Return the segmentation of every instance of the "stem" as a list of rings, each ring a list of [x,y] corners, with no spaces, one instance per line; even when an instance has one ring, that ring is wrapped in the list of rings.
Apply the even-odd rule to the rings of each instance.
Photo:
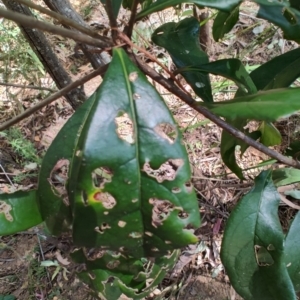
[[[108,67],[108,65],[106,65],[101,67],[80,79],[68,85],[54,94],[48,97],[34,106],[28,109],[22,113],[12,119],[5,122],[1,125],[0,126],[0,131],[2,131],[8,128],[33,114],[34,113],[52,102],[65,95],[69,92],[75,88],[80,86],[84,84],[84,83],[97,76],[105,73]]]
[[[28,89],[43,90],[51,92],[55,92],[55,90],[49,88],[41,87],[30,85],[25,85],[9,83],[0,82],[0,85],[4,86],[13,87],[17,87],[21,88]]]
[[[143,72],[161,85],[169,91],[174,94],[191,107],[200,113],[220,127],[236,138],[246,143],[256,149],[272,158],[276,159],[277,161],[289,166],[300,169],[300,163],[297,161],[287,157],[265,146],[249,137],[214,114],[206,108],[202,106],[192,98],[181,90],[170,80],[165,78],[159,74],[154,70],[144,63],[138,58],[131,55],[132,60],[138,63],[139,66]]]
[[[107,38],[100,35],[95,31],[87,27],[83,26],[76,22],[60,14],[43,7],[32,2],[27,0],[14,0],[17,2],[25,5],[49,16],[57,20],[62,24],[76,29],[81,32],[86,34],[92,37],[104,40],[107,40]]]
[[[137,7],[138,7],[139,0],[134,0],[131,9],[131,14],[130,19],[127,26],[125,27],[124,32],[128,37],[130,39],[131,39],[133,28],[133,27],[135,23],[135,19],[137,11]]]
[[[106,9],[106,11],[109,19],[110,25],[112,32],[112,37],[115,42],[116,42],[117,34],[118,27],[116,19],[114,15],[112,3],[112,0],[106,0],[106,5],[105,3]]]
[[[25,27],[32,28],[36,28],[45,31],[60,35],[65,37],[70,38],[78,42],[98,47],[105,49],[113,46],[113,44],[110,40],[102,41],[103,40],[93,38],[84,34],[80,33],[53,25],[47,22],[40,21],[34,18],[23,15],[23,14],[0,8],[0,16],[13,21]]]

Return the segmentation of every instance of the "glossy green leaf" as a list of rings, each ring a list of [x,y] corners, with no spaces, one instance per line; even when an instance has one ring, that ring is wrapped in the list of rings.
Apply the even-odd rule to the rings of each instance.
[[[156,44],[166,49],[169,53],[173,61],[177,68],[182,68],[196,64],[200,65],[208,63],[208,55],[201,49],[199,39],[200,25],[196,18],[187,18],[177,23],[172,22],[164,24],[155,30],[152,36],[152,41]],[[202,101],[213,102],[210,80],[207,73],[197,72],[184,72],[182,75],[191,86],[196,94],[204,100]]]
[[[193,72],[210,73],[216,75],[222,76],[233,81],[243,90],[247,93],[253,94],[257,92],[256,87],[248,73],[242,63],[239,59],[224,59],[220,60],[205,64],[198,65],[200,64],[195,65],[195,60],[191,66],[183,68],[177,71],[184,75],[186,71]]]
[[[260,6],[257,16],[261,18],[265,19],[275,24],[281,28],[284,33],[284,37],[291,40],[300,41],[300,12],[296,7],[291,5],[289,1],[277,1],[259,0],[255,0]]]
[[[284,192],[285,195],[293,197],[295,199],[300,200],[300,190],[289,190]]]
[[[300,257],[299,253],[300,245],[299,233],[300,229],[300,212],[298,212],[293,221],[286,236],[285,241],[285,264],[286,264],[289,275],[293,283],[296,292],[300,291]]]
[[[103,82],[100,87],[82,107],[78,109],[56,138],[48,152],[40,176],[39,194],[44,218],[52,225],[56,214],[61,225],[60,216],[65,215],[67,225],[72,220],[74,243],[79,246],[92,247],[104,247],[136,257],[158,256],[198,240],[186,227],[200,225],[198,206],[195,193],[189,184],[190,176],[190,168],[186,151],[181,142],[181,135],[175,122],[160,96],[137,67],[133,65],[122,49],[114,50],[114,56]],[[48,212],[47,205],[52,212]]]
[[[182,0],[157,0],[151,5],[147,8],[143,10],[137,15],[137,19],[139,19],[144,17],[152,13],[163,10],[169,7],[175,6],[186,2],[195,4],[204,7],[208,7],[217,9],[223,11],[227,12],[231,12],[236,6],[242,2],[242,0],[188,0],[190,1]]]
[[[237,22],[239,18],[239,6],[236,7],[229,12],[219,11],[214,21],[212,29],[212,32],[214,40],[217,41],[223,38],[225,34],[231,31],[231,30]]]
[[[11,194],[0,194],[0,236],[12,234],[22,231],[26,230],[41,223],[43,221],[37,205],[36,191],[18,191]]]
[[[285,118],[300,110],[300,88],[291,88],[289,89],[281,89],[259,92],[256,94],[248,96],[240,97],[230,101],[207,104],[206,105],[212,112],[220,116],[233,120],[239,118],[245,119],[260,120],[270,122],[276,121],[280,118]]]
[[[261,134],[260,142],[266,146],[269,147],[269,146],[280,145],[281,143],[282,138],[280,133],[276,127],[271,123],[266,122],[262,122],[258,130],[262,133]]]
[[[223,239],[221,253],[221,258],[232,285],[239,294],[246,300],[256,300],[260,299],[269,300],[283,300],[287,299],[296,300],[296,296],[285,264],[284,247],[284,237],[277,213],[278,206],[280,202],[280,197],[272,181],[270,171],[264,171],[255,179],[255,185],[251,191],[239,201],[229,218],[227,222]]]
[[[163,279],[166,276],[167,272],[173,268],[181,251],[176,250],[169,256],[158,258],[153,262],[143,259],[137,260],[132,258],[125,260],[121,255],[117,255],[112,252],[106,251],[100,259],[89,260],[80,249],[79,253],[75,253],[73,257],[76,256],[75,260],[79,263],[86,263],[88,267],[89,271],[83,271],[79,273],[79,277],[95,291],[103,295],[105,299],[110,300],[119,299],[120,295],[124,294],[128,297],[135,299],[144,299]],[[118,267],[109,269],[107,266],[112,266],[114,265]],[[97,256],[97,250],[94,256]],[[119,266],[123,267],[118,269]]]
[[[299,169],[289,168],[281,168],[273,171],[273,180],[275,185],[278,186],[288,185],[296,182],[300,182],[300,171]]]
[[[16,299],[15,296],[11,295],[0,295],[0,300],[15,300]]]
[[[113,11],[115,18],[117,18],[122,2],[122,0],[113,0],[111,1],[112,5]],[[104,3],[104,7],[105,7],[106,1],[107,0],[100,0],[103,5]]]
[[[250,73],[250,76],[258,90],[267,90],[275,88],[282,88],[290,86],[300,75],[300,50],[299,48],[276,57],[268,62],[262,65]],[[234,150],[237,145],[241,145],[240,141],[223,131],[221,141],[221,150],[222,158],[227,167],[235,173],[240,179],[241,177],[242,171],[236,163]],[[248,133],[243,129],[247,123],[247,119],[241,120],[239,121],[235,121],[226,120],[230,123],[246,134]],[[235,98],[243,96],[247,94],[241,87],[236,93]]]

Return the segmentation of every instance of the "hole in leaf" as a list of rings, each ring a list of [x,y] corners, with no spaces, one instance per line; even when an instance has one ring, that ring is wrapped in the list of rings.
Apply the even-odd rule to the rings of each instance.
[[[103,189],[106,183],[111,182],[113,175],[113,173],[109,168],[105,167],[101,167],[96,169],[92,172],[92,177],[94,185],[97,188]]]
[[[86,255],[87,259],[90,260],[94,260],[102,258],[106,252],[106,250],[99,248],[93,248],[91,249],[90,249],[88,253]]]
[[[273,244],[269,244],[267,248],[268,251],[274,251],[275,249],[275,248]]]
[[[138,73],[136,72],[131,72],[129,75],[129,79],[132,83],[133,82],[138,78]]]
[[[164,139],[165,139],[171,144],[173,144],[175,141],[177,137],[177,130],[175,126],[171,124],[167,123],[159,123],[154,129],[154,130],[158,135]]]
[[[261,266],[269,266],[274,264],[274,261],[272,257],[268,251],[267,250],[267,249],[262,246],[256,245],[254,246],[256,259],[258,265]]]
[[[106,223],[102,223],[99,228],[98,225],[96,228],[95,226],[95,231],[101,234],[103,234],[105,230],[112,228]]]
[[[83,152],[81,150],[77,150],[76,152],[76,156],[79,157],[81,157]]]
[[[189,217],[189,214],[184,211],[180,211],[178,214],[178,217],[182,219],[185,219]]]
[[[131,232],[129,235],[129,237],[134,238],[141,238],[142,237],[142,233],[136,232]]]
[[[169,159],[168,161],[164,163],[156,170],[152,169],[149,162],[146,162],[143,167],[143,171],[147,173],[147,175],[154,178],[160,183],[164,181],[165,180],[171,181],[175,179],[178,170],[183,164],[184,163],[182,159]]]
[[[190,193],[193,191],[193,187],[191,183],[192,182],[186,182],[185,185],[186,190],[189,194]]]
[[[118,222],[118,226],[122,228],[126,226],[126,222],[121,220]]]
[[[153,233],[152,232],[146,231],[145,234],[151,237],[153,236]]]
[[[139,94],[135,93],[133,95],[133,99],[136,100],[140,99],[141,97]]]
[[[85,190],[82,190],[82,200],[84,205],[87,206],[88,204],[88,196]]]
[[[109,277],[108,278],[106,281],[103,282],[106,284],[111,284],[115,281],[115,277],[111,276]]]
[[[182,190],[178,187],[174,187],[173,189],[172,187],[172,192],[175,193],[180,193],[181,191]]]
[[[150,204],[153,205],[152,214],[152,225],[156,228],[159,226],[161,226],[163,222],[168,216],[171,210],[173,210],[174,206],[170,201],[166,200],[161,200],[154,198],[150,198],[149,201]]]
[[[0,201],[0,214],[3,213],[7,221],[12,222],[13,220],[13,218],[11,214],[10,213],[11,209],[12,211],[12,206],[7,203],[3,201]]]
[[[96,276],[93,274],[89,272],[88,275],[92,280],[95,280]]]
[[[133,198],[132,203],[134,203],[138,202],[138,199],[134,199]]]
[[[97,201],[102,203],[103,207],[107,209],[111,209],[116,205],[116,201],[114,197],[110,194],[106,192],[98,192],[94,194],[94,199]]]
[[[114,261],[110,260],[112,261],[109,261],[106,265],[108,269],[113,269],[119,266],[120,262],[121,261],[116,260]]]
[[[48,179],[48,181],[54,194],[62,199],[65,205],[69,206],[69,202],[68,195],[66,188],[66,184],[68,179],[69,161],[70,160],[64,159],[59,159],[53,168]]]
[[[102,214],[107,215],[110,213],[107,211],[106,211]]]
[[[159,249],[155,247],[154,247],[150,249],[152,250],[151,251],[155,252],[159,252]]]
[[[172,244],[172,242],[167,240],[166,239],[165,244]]]
[[[117,132],[119,138],[131,144],[135,143],[134,138],[134,131],[133,124],[127,113],[123,112],[121,112],[118,117],[115,118],[115,122],[117,126],[116,132]]]

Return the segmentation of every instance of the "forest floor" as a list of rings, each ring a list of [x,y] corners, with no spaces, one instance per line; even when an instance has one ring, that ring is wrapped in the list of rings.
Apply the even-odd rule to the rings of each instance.
[[[201,242],[183,249],[179,260],[175,268],[148,299],[209,300],[241,299],[232,288],[220,260],[220,248],[223,230],[229,215],[236,203],[253,185],[253,180],[262,169],[255,166],[269,158],[250,147],[238,161],[241,167],[248,170],[243,173],[247,180],[242,182],[224,166],[220,154],[221,129],[159,86],[156,86],[173,114],[183,134],[186,148],[188,152],[193,176],[193,183],[198,196],[202,225],[195,232]],[[67,251],[69,245],[66,239],[49,237],[46,230],[43,225],[12,236],[0,237],[0,295],[13,295],[20,300],[69,300],[93,299],[89,294],[87,288],[76,278],[73,264],[69,262]],[[60,129],[72,114],[72,109],[64,99],[60,99],[20,123],[15,129],[0,135],[0,192],[12,192],[19,189],[31,189],[36,187],[40,162],[37,157],[42,156]],[[211,61],[222,58],[236,57],[241,59],[250,71],[261,64],[282,53],[295,48],[295,44],[284,40],[281,33],[272,26],[254,17],[252,7],[245,4],[242,9],[239,22],[229,34],[219,43],[212,42],[207,51]],[[0,86],[0,123],[9,119],[45,96],[46,91]],[[91,67],[84,58],[75,58],[73,44],[57,36],[48,37],[61,61],[74,80],[79,78],[91,71]],[[134,36],[135,40],[140,46],[151,47],[151,51],[156,54],[161,50],[149,43],[151,32],[163,22],[177,20],[183,17],[183,11],[188,15],[190,8],[187,6],[180,14],[171,9],[158,14],[138,24]],[[83,14],[88,24],[103,23],[103,13],[93,1],[73,1],[73,5]],[[233,98],[236,88],[232,83],[219,77],[212,76],[214,98],[218,101],[223,101]],[[36,71],[35,80],[18,74],[17,79],[8,78],[12,83],[26,84],[37,82],[45,87],[53,88],[53,84],[47,73]],[[297,119],[289,119],[278,124],[284,137],[288,138],[290,132],[299,126]],[[96,78],[83,86],[86,93],[90,97],[102,80]],[[290,208],[282,206],[281,210],[282,218],[288,220],[293,213]],[[24,140],[29,140],[35,150],[30,149],[24,155]],[[163,51],[162,62],[171,67],[171,58]],[[20,62],[10,60],[10,67],[17,68]],[[258,124],[252,123],[254,129]],[[45,266],[40,265],[44,260]]]

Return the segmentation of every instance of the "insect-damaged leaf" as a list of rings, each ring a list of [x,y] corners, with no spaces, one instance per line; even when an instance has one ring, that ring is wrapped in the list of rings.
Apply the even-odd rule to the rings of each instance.
[[[225,232],[222,244],[221,258],[232,284],[236,291],[246,300],[255,300],[259,299],[272,300],[296,299],[296,297],[291,280],[287,271],[284,253],[284,237],[277,213],[280,197],[272,181],[270,171],[264,171],[256,178],[254,187],[237,205],[227,221]]]
[[[0,194],[0,235],[6,235],[13,234],[25,230],[41,223],[42,219],[41,215],[38,209],[36,194],[36,191],[18,191],[11,194]]]
[[[55,141],[56,149],[51,149],[51,166],[48,164],[47,187],[52,199],[61,197],[61,206],[70,209],[72,218],[74,243],[79,246],[90,247],[103,247],[136,257],[158,256],[198,240],[188,228],[200,226],[199,211],[195,194],[190,185],[190,169],[186,151],[181,141],[181,135],[163,100],[141,72],[131,62],[122,49],[114,50],[114,56],[103,82],[100,87],[69,121]],[[56,200],[51,202],[59,212],[61,208]],[[72,142],[68,142],[68,133],[65,128],[69,129]]]

